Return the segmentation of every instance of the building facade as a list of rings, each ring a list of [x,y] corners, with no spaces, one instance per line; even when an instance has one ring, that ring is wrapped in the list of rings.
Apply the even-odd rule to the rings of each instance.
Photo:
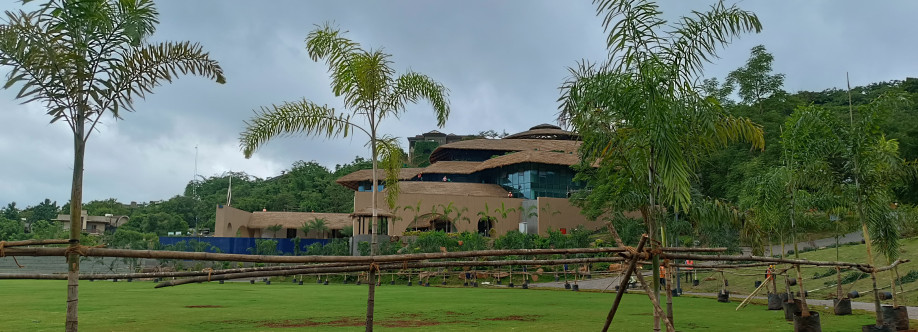
[[[89,216],[87,210],[82,210],[81,219],[82,222],[81,229],[90,234],[101,235],[107,230],[116,228],[126,223],[131,219],[127,216],[118,216],[110,214],[107,214],[103,216]],[[59,214],[55,220],[62,223],[63,228],[70,229],[70,214]]]
[[[380,220],[381,234],[399,235],[412,230],[441,230],[451,232],[473,231],[488,235],[505,233],[511,230],[544,235],[551,229],[564,232],[580,226],[594,229],[605,226],[600,222],[587,220],[568,200],[572,192],[583,189],[583,185],[574,181],[575,171],[570,167],[580,162],[577,150],[581,144],[577,135],[555,126],[544,124],[533,127],[529,130],[499,139],[466,139],[440,145],[430,155],[430,166],[422,168],[403,168],[400,173],[398,202],[392,211],[385,210]],[[342,177],[336,182],[355,191],[355,212],[371,208],[372,170],[362,170]],[[368,234],[370,230],[362,219],[354,228],[354,234]],[[377,197],[377,207],[386,207],[384,194]],[[381,191],[387,190],[381,182],[377,185]],[[378,178],[384,178],[383,171],[379,170]]]
[[[552,125],[542,124],[523,132],[496,139],[469,138],[465,136],[443,134],[435,131],[416,136],[414,141],[420,138],[433,137],[443,141],[430,155],[429,166],[421,168],[401,168],[399,176],[399,195],[394,210],[386,208],[385,187],[382,181],[378,182],[377,213],[381,234],[396,236],[415,230],[440,230],[450,232],[477,232],[487,236],[500,235],[512,230],[533,234],[547,235],[549,229],[565,232],[578,227],[597,229],[605,226],[604,222],[587,220],[568,199],[572,193],[582,189],[583,185],[574,180],[575,171],[570,167],[580,163],[577,151],[581,143],[577,135]],[[336,183],[354,190],[354,213],[248,212],[225,206],[217,206],[215,233],[217,237],[312,237],[318,234],[304,234],[298,230],[304,222],[317,218],[327,219],[330,231],[327,237],[337,237],[345,226],[351,226],[354,236],[372,234],[372,170],[360,170],[339,178]],[[267,229],[272,225],[281,225],[280,236]],[[384,170],[377,170],[378,179],[385,179]]]

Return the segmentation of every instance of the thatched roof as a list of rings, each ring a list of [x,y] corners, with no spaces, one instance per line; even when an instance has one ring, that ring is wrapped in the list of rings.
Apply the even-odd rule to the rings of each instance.
[[[579,155],[575,153],[547,152],[546,151],[522,151],[493,158],[485,161],[480,164],[477,171],[510,165],[529,162],[533,163],[550,164],[568,166],[574,165],[580,163]]]
[[[580,137],[575,133],[564,130],[557,126],[546,124],[541,124],[530,128],[530,130],[503,137],[503,139],[543,139],[566,140],[575,140]]]
[[[506,197],[508,192],[498,185],[494,184],[471,183],[453,182],[410,181],[399,183],[400,192],[403,194],[419,194],[442,195],[486,196],[489,197]]]
[[[346,226],[352,225],[352,220],[348,213],[320,213],[298,212],[259,212],[257,211],[252,213],[248,226],[250,228],[266,228],[275,225],[280,225],[286,228],[300,228],[304,222],[311,221],[317,218],[326,220],[326,224],[329,229],[342,229]]]
[[[441,161],[432,164],[429,166],[423,169],[422,173],[445,174],[470,174],[475,172],[482,162],[460,161]]]
[[[442,145],[432,152],[430,159],[432,163],[443,159],[450,150],[474,150],[497,151],[543,151],[576,152],[582,142],[574,140],[527,139],[475,139],[456,142]]]
[[[373,209],[368,207],[362,210],[353,213],[349,215],[352,217],[371,217]],[[394,217],[395,215],[391,213],[387,210],[382,208],[376,208],[377,216],[384,217]]]
[[[358,183],[364,181],[372,181],[372,170],[367,169],[365,170],[360,170],[346,175],[336,180],[337,183],[353,190],[358,190]],[[399,174],[399,180],[407,180],[413,178],[423,170],[423,168],[401,168]],[[377,178],[381,181],[385,179],[386,175],[385,170],[381,169],[377,169]]]

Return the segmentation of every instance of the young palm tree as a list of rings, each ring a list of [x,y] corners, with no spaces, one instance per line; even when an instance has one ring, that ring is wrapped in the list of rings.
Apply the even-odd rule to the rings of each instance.
[[[378,162],[381,156],[386,171],[387,203],[393,208],[398,191],[398,171],[402,162],[402,153],[394,138],[382,136],[378,131],[380,123],[389,116],[399,117],[408,104],[426,100],[430,102],[438,120],[438,126],[444,126],[450,112],[446,87],[425,75],[410,71],[397,77],[391,65],[390,55],[378,50],[365,50],[357,43],[345,38],[340,30],[327,24],[317,28],[308,34],[306,41],[307,52],[313,61],[324,60],[329,69],[332,89],[336,96],[343,96],[344,107],[351,111],[344,113],[324,105],[318,105],[306,99],[263,107],[246,123],[247,127],[241,134],[240,144],[245,156],[250,157],[257,148],[276,136],[295,134],[318,135],[328,137],[346,137],[356,131],[362,132],[368,136],[372,163],[371,207],[372,219],[371,254],[375,256],[378,252],[377,194],[379,181],[377,177]],[[372,329],[373,294],[375,290],[375,274],[370,272],[368,304],[367,331]]]
[[[836,116],[824,109],[814,106],[807,106],[797,108],[785,122],[781,135],[781,144],[784,150],[785,184],[787,196],[783,199],[787,213],[794,249],[795,258],[799,259],[799,250],[797,236],[805,218],[804,211],[815,207],[813,193],[833,184],[834,179],[829,160],[840,153],[841,145],[836,130],[840,127],[836,120]],[[804,291],[802,274],[799,265],[795,265],[801,301],[801,317],[809,317],[810,313]]]
[[[283,226],[279,224],[275,224],[266,228],[266,230],[271,231],[273,234],[273,238],[277,239],[277,232],[283,229]]]
[[[312,222],[311,220],[312,229],[316,230],[320,237],[324,236],[326,232],[327,232],[329,228],[328,228],[326,219],[320,218],[315,218]]]
[[[74,159],[71,196],[71,247],[79,246],[82,202],[84,159],[87,141],[104,114],[108,113],[116,119],[120,119],[122,110],[132,111],[135,98],[143,98],[162,82],[170,82],[181,74],[199,75],[221,83],[225,82],[222,69],[197,43],[173,42],[150,43],[146,39],[153,34],[158,23],[158,13],[152,0],[117,1],[113,0],[89,0],[77,1],[49,0],[33,12],[5,11],[5,20],[0,26],[0,65],[10,68],[3,88],[22,85],[16,97],[25,103],[38,102],[46,106],[52,123],[63,120],[73,132]],[[65,330],[77,331],[79,256],[71,253],[68,257],[68,300]]]
[[[658,238],[657,220],[660,206],[670,206],[682,211],[690,205],[691,181],[700,156],[734,141],[748,141],[756,148],[764,148],[762,129],[747,119],[730,116],[714,99],[700,96],[695,85],[705,63],[733,38],[743,33],[761,31],[761,25],[756,15],[733,6],[727,8],[721,1],[706,12],[696,12],[673,23],[664,20],[657,5],[647,0],[597,0],[597,13],[604,18],[603,25],[608,30],[607,45],[610,55],[609,61],[599,65],[584,62],[570,70],[571,78],[562,85],[560,122],[570,125],[581,135],[583,142],[580,153],[585,165],[591,165],[598,160],[601,166],[591,183],[593,188],[582,205],[588,210],[621,211],[640,210],[652,237]],[[658,280],[658,259],[654,259],[655,287]]]
[[[300,227],[298,229],[304,233],[304,237],[308,238],[308,235],[310,231],[314,230],[312,223],[309,221],[304,221]]]
[[[890,263],[899,257],[899,229],[894,221],[891,205],[893,201],[892,186],[915,174],[914,165],[905,162],[898,154],[898,141],[886,139],[883,133],[877,129],[880,123],[885,120],[890,110],[905,102],[899,95],[882,95],[866,107],[856,109],[849,105],[849,129],[845,136],[847,170],[854,182],[855,205],[852,210],[856,211],[866,244],[869,265],[874,265],[873,246],[880,253],[885,255]],[[876,314],[876,326],[882,326],[884,320],[877,288],[876,273],[871,272]],[[893,290],[894,307],[898,307],[898,301]],[[890,271],[891,279],[895,279],[892,275],[896,271]]]

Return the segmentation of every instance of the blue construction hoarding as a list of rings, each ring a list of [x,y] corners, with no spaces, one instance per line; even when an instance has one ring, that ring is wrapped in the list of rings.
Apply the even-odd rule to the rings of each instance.
[[[277,253],[280,255],[295,253],[293,239],[281,238],[275,239],[267,238],[263,239],[230,237],[166,237],[162,236],[158,239],[163,246],[174,245],[183,241],[187,244],[193,240],[210,244],[212,247],[207,250],[209,252],[218,252],[212,248],[218,248],[220,252],[224,253],[239,254],[255,254],[256,240],[273,240],[277,241]],[[305,248],[315,243],[320,243],[325,246],[329,241],[328,239],[300,239],[299,244],[301,251],[305,251]]]

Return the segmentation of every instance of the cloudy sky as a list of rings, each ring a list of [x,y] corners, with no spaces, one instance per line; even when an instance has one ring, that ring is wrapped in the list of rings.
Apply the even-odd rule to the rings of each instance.
[[[350,32],[348,36],[366,47],[386,49],[400,71],[411,69],[431,76],[449,88],[452,114],[442,132],[468,134],[490,129],[518,132],[540,123],[553,123],[557,109],[558,86],[567,75],[566,67],[581,59],[602,60],[606,56],[603,28],[590,1],[479,0],[463,1],[326,1],[158,0],[161,22],[153,40],[200,41],[225,70],[228,83],[222,86],[197,77],[184,77],[136,103],[137,112],[123,115],[123,120],[108,119],[89,140],[85,169],[84,201],[114,197],[123,202],[166,199],[181,192],[194,173],[197,146],[197,174],[209,176],[232,170],[263,177],[274,176],[297,160],[314,160],[329,167],[367,155],[363,138],[326,140],[297,137],[274,140],[246,161],[238,149],[238,135],[255,107],[303,98],[340,108],[341,101],[331,93],[325,65],[310,61],[304,51],[304,38],[315,24],[331,21]],[[763,43],[775,57],[774,71],[787,74],[785,90],[821,90],[845,85],[845,72],[850,72],[853,85],[918,76],[918,50],[912,22],[918,6],[916,1],[746,1],[738,6],[758,13],[765,30],[760,34],[743,36],[720,53],[721,58],[708,66],[704,76],[721,77],[745,62],[750,48]],[[15,200],[22,208],[48,198],[63,204],[69,200],[72,165],[72,138],[65,123],[51,123],[39,104],[20,105],[12,91],[0,91],[0,206]],[[438,128],[428,104],[411,107],[401,119],[392,118],[382,125],[382,132],[403,138]],[[666,17],[673,19],[694,9],[703,9],[711,1],[670,1],[660,3]],[[18,9],[18,1],[0,4],[2,10]]]

